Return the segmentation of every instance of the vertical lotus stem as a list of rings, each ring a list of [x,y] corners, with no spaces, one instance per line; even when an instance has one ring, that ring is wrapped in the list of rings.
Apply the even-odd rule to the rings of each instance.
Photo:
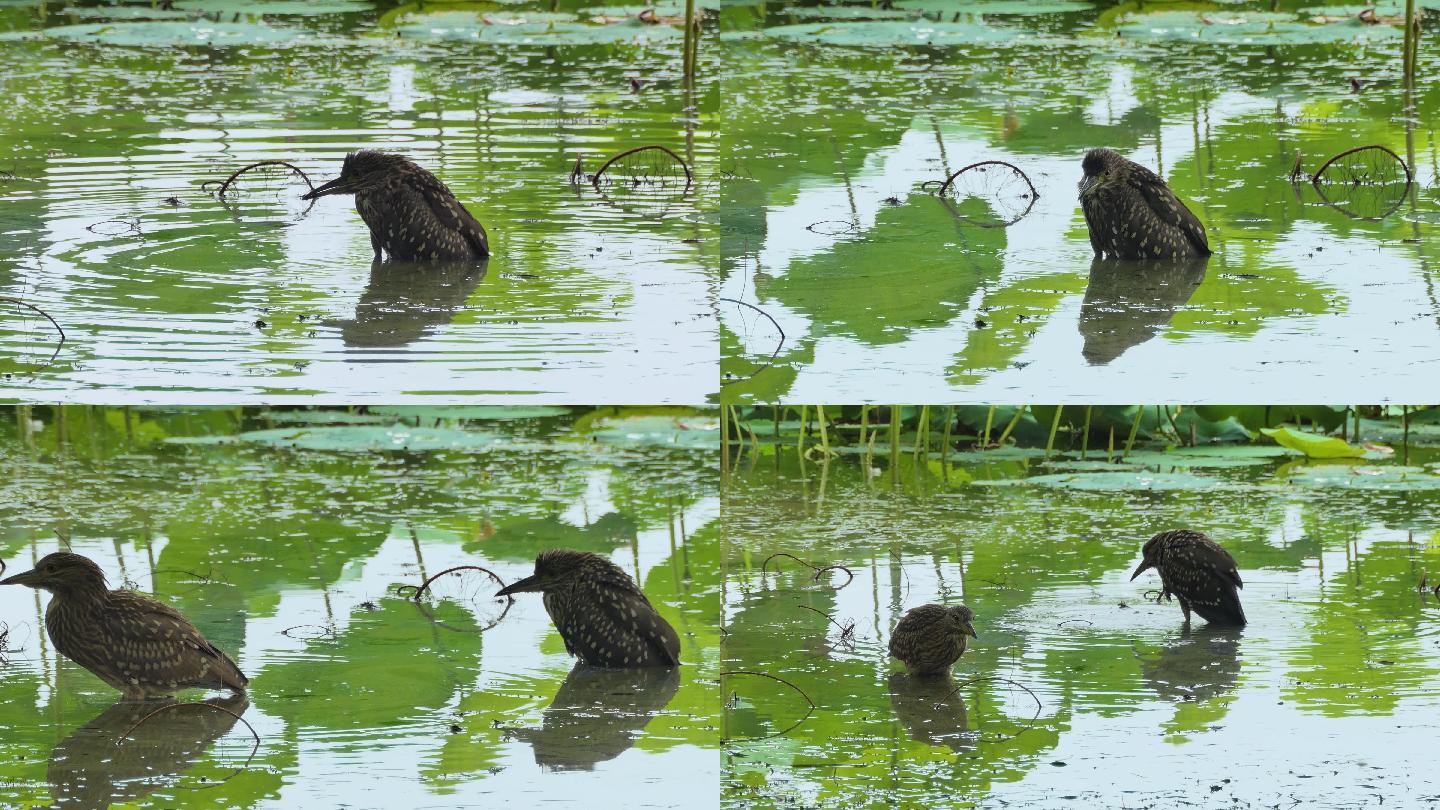
[[[56,447],[57,451],[62,451],[64,447],[68,442],[68,423],[66,410],[65,406],[57,404],[54,407],[56,426]]]
[[[930,406],[926,405],[921,407],[921,412],[917,426],[917,433],[913,451],[913,456],[917,461],[921,458],[922,452],[922,440],[924,453],[928,455],[929,410]]]
[[[1063,405],[1056,405],[1055,413],[1052,422],[1047,440],[1045,456],[1048,460],[1052,453],[1055,439],[1059,426],[1063,409]]]
[[[683,46],[683,71],[685,83],[692,84],[695,77],[695,57],[696,53],[695,42],[697,33],[695,27],[695,0],[686,0],[685,9],[685,28]]]
[[[993,420],[996,410],[996,406],[992,404],[988,407],[981,445],[982,449],[989,446]]]
[[[859,443],[862,448],[866,445],[869,405],[861,405]]]
[[[821,446],[826,458],[830,455],[829,451],[828,434],[826,426],[824,405],[816,405],[815,410],[821,438]]]
[[[797,440],[797,452],[803,460],[804,454],[804,441],[807,424],[807,406],[801,405],[799,411],[799,423],[800,421],[799,434]]]
[[[1403,81],[1405,87],[1412,88],[1414,84],[1419,31],[1416,25],[1415,13],[1415,0],[1406,0],[1402,62]]]
[[[890,461],[892,485],[897,484],[899,476],[898,468],[900,421],[900,405],[890,405]]]
[[[1109,436],[1107,448],[1106,463],[1112,463],[1115,444],[1115,430],[1113,424],[1109,430]]]
[[[948,462],[948,452],[950,440],[951,427],[954,421],[954,406],[946,406],[944,417],[945,421],[942,431],[942,444],[941,455],[942,471]]]
[[[1130,453],[1139,430],[1145,407],[1143,406],[1136,406],[1136,413],[1127,439],[1123,451],[1122,457],[1128,457]]]
[[[1092,411],[1093,406],[1087,405],[1084,412],[1084,422],[1082,430],[1082,446],[1081,459],[1084,460],[1088,451],[1088,437],[1090,432]]]
[[[721,461],[722,473],[728,471],[729,467],[729,421],[722,407],[721,420]]]
[[[997,446],[1002,446],[1013,430],[1018,424],[1029,406],[1027,405],[1021,405],[1017,410],[1015,414],[1002,432],[996,443]]]
[[[1402,464],[1408,465],[1408,456],[1409,450],[1408,445],[1409,429],[1408,404],[1402,407],[1402,428],[1403,432],[1402,439]]]

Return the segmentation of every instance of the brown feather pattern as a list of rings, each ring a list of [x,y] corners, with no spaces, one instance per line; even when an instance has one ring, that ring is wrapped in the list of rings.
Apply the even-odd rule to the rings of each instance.
[[[1211,253],[1203,224],[1153,171],[1108,149],[1095,149],[1087,153],[1083,165],[1085,174],[1080,198],[1093,250],[1099,256],[1123,259],[1162,259],[1207,256]]]
[[[598,554],[563,549],[542,552],[536,560],[536,575],[545,579],[543,602],[569,653],[590,665],[605,667],[673,666],[679,664],[680,640],[674,629],[653,607],[643,592],[623,569]]]
[[[889,654],[905,664],[910,673],[916,675],[945,675],[966,650],[968,638],[965,629],[973,620],[973,612],[965,605],[947,606],[936,604],[925,604],[912,609],[905,614],[895,628],[889,643]]]
[[[1226,550],[1202,532],[1181,529],[1162,532],[1151,538],[1144,546],[1144,565],[1156,568],[1162,579],[1162,598],[1174,595],[1178,600],[1188,623],[1192,610],[1211,624],[1245,625],[1247,620],[1237,592],[1243,585],[1235,560]]]

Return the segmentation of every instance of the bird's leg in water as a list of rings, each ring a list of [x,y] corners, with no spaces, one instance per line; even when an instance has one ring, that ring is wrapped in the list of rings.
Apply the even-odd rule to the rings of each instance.
[[[1182,608],[1184,619],[1184,624],[1187,628],[1190,624],[1191,610],[1187,600],[1182,596],[1177,596],[1178,600]]]
[[[374,252],[374,258],[379,260],[382,256],[382,244],[378,234],[372,230],[371,235],[372,248]]]

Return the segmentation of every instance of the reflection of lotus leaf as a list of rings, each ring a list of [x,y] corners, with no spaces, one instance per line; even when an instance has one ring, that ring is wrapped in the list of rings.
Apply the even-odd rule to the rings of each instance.
[[[69,25],[47,28],[38,33],[45,37],[110,45],[172,47],[192,45],[199,46],[216,46],[274,44],[293,41],[306,36],[304,32],[269,26],[262,23],[214,22],[201,20],[194,22],[162,21],[146,21]],[[4,39],[32,38],[38,32],[12,31],[0,35]]]
[[[945,14],[977,14],[1035,15],[1092,10],[1093,4],[1078,0],[993,0],[897,0],[894,4],[896,8],[920,10]]]
[[[980,23],[960,23],[917,21],[861,21],[857,22],[817,23],[778,26],[765,29],[764,36],[775,39],[841,45],[888,47],[911,45],[924,45],[933,46],[1006,43],[1026,34],[1022,31],[991,26]]]
[[[299,449],[365,453],[384,450],[401,451],[464,450],[487,448],[506,439],[493,433],[433,427],[413,427],[398,424],[390,427],[361,425],[324,426],[270,429],[249,431],[232,436],[212,435],[169,438],[167,443],[197,445],[243,443]]]
[[[1221,12],[1207,13],[1167,11],[1135,16],[1116,28],[1116,32],[1127,38],[1157,41],[1178,41],[1233,45],[1269,45],[1331,43],[1392,38],[1402,36],[1400,29],[1386,25],[1368,25],[1355,21],[1315,24],[1298,21],[1293,14],[1269,12]]]

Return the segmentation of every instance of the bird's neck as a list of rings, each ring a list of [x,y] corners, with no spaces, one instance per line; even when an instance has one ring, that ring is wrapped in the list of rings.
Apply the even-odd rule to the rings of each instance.
[[[110,592],[104,580],[67,583],[65,587],[54,589],[53,594],[53,602],[62,603],[67,608],[82,608],[94,606],[103,606],[108,599]]]

